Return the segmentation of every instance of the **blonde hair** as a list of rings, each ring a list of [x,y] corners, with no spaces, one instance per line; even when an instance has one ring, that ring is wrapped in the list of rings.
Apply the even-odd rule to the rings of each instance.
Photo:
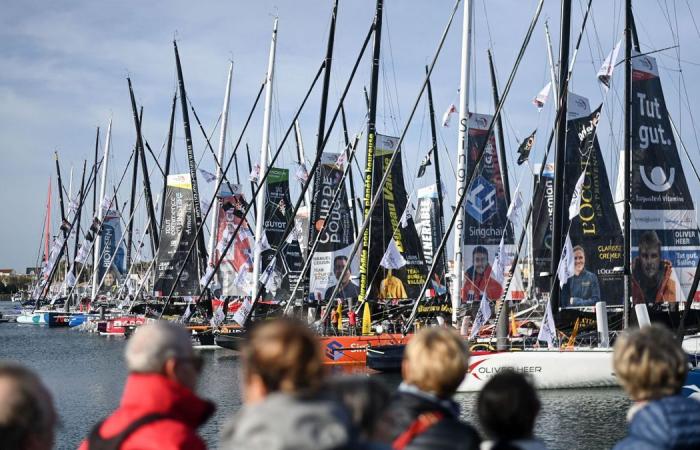
[[[680,345],[669,330],[659,325],[653,325],[641,329],[637,329],[626,333],[619,337],[615,343],[613,360],[614,370],[622,386],[634,401],[652,400],[676,394],[680,392],[687,374],[688,368],[687,358]]]
[[[469,353],[466,343],[455,330],[445,327],[432,327],[420,330],[409,342],[405,350],[404,361],[406,368],[404,375],[404,381],[441,398],[448,398],[454,394],[467,373]]]
[[[248,341],[242,352],[242,358],[244,369],[244,375],[248,378],[252,375],[258,375],[269,392],[281,391],[287,393],[296,393],[301,391],[317,389],[323,380],[324,372],[320,347],[317,337],[307,326],[298,321],[283,317],[264,322],[253,329],[249,336]]]

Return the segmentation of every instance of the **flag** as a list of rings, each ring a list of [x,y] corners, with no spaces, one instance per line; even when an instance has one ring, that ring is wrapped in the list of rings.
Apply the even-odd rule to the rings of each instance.
[[[86,238],[81,245],[74,261],[83,265],[86,261],[92,245],[92,242]]]
[[[442,126],[445,127],[449,127],[451,115],[457,111],[456,107],[454,104],[450,104],[448,108],[445,112],[442,119]]]
[[[191,301],[189,301],[187,305],[186,309],[183,314],[181,320],[182,323],[187,323],[192,314],[191,305]]]
[[[498,250],[495,256],[492,268],[491,274],[491,278],[502,286],[504,281],[506,269],[507,261],[508,258],[505,252],[504,234],[501,238]]]
[[[208,264],[205,274],[201,277],[200,281],[200,285],[203,287],[207,286],[210,282],[214,274],[214,267]]]
[[[104,213],[111,208],[112,203],[111,199],[107,194],[102,200],[100,206],[102,210],[104,216]]]
[[[261,168],[259,164],[256,164],[253,168],[250,174],[249,179],[251,182],[256,183],[259,181],[260,173]]]
[[[622,40],[620,40],[616,45],[612,51],[608,54],[597,74],[598,80],[604,85],[606,92],[610,86],[610,82],[612,77],[615,65],[620,48]]]
[[[249,267],[247,263],[243,263],[239,268],[239,269],[234,280],[234,285],[242,289],[246,287],[247,276]]]
[[[297,163],[297,167],[295,173],[296,178],[300,181],[305,183],[308,179],[308,172],[304,163]]]
[[[222,324],[225,318],[225,315],[223,311],[223,304],[216,309],[216,310],[210,322],[212,326],[216,328],[217,327],[221,324]]]
[[[421,178],[425,173],[427,167],[431,165],[431,156],[433,149],[431,148],[420,164],[417,176],[417,178]]]
[[[347,162],[347,155],[345,151],[344,151],[339,154],[337,159],[334,165],[342,170]]]
[[[519,184],[516,188],[515,194],[513,196],[507,212],[507,220],[511,222],[514,226],[518,225],[521,221],[521,216],[523,201],[522,194]]]
[[[241,304],[237,310],[234,314],[233,319],[235,322],[241,326],[244,326],[246,320],[252,309],[252,301],[250,297],[245,297],[241,303]]]
[[[264,285],[268,283],[268,282],[272,277],[273,272],[274,274],[276,262],[276,258],[275,258],[270,261],[270,262],[261,275],[259,281],[261,283]]]
[[[574,261],[572,245],[569,234],[567,234],[561,257],[559,264],[557,273],[559,280],[560,288],[563,288],[566,283],[570,277],[574,276]]]
[[[551,87],[551,82],[549,82],[536,96],[533,100],[532,103],[541,111],[548,98]]]
[[[210,183],[216,180],[216,175],[212,173],[202,169],[198,169],[200,173],[204,179],[207,183]]]
[[[75,275],[72,270],[71,270],[66,273],[65,282],[67,287],[72,289],[75,285],[77,280]]]
[[[520,145],[517,151],[519,155],[517,162],[518,165],[522,165],[526,161],[528,160],[531,151],[534,145],[535,141],[535,135],[537,130],[535,129]]]
[[[264,252],[264,251],[272,249],[272,248],[269,243],[265,232],[264,230],[261,234],[260,239],[256,241],[254,249],[254,251]]]
[[[584,168],[575,186],[572,196],[571,202],[569,208],[569,221],[579,215],[581,202],[581,198],[583,186],[585,178],[586,170]]]
[[[390,241],[387,249],[380,263],[381,266],[390,269],[399,269],[406,265],[406,261],[400,252],[393,236]]]
[[[487,322],[491,316],[491,309],[489,301],[486,294],[486,289],[481,297],[479,309],[474,319],[474,321],[470,335],[470,340],[473,340],[482,326],[487,323]]]
[[[554,347],[554,341],[556,334],[556,330],[552,313],[550,300],[546,305],[544,315],[540,329],[537,339],[539,341],[547,341],[549,349]]]
[[[411,198],[413,194],[411,194],[408,199],[406,206],[400,218],[400,224],[401,228],[407,228],[409,224],[409,219],[413,218],[413,213],[415,209],[413,204],[411,202]]]

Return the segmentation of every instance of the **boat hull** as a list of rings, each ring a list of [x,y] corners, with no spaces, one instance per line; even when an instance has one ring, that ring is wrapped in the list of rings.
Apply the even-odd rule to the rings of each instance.
[[[405,344],[411,335],[393,334],[387,333],[385,334],[366,336],[325,336],[320,338],[320,343],[323,355],[323,362],[327,365],[362,365],[366,364],[367,358],[367,349],[375,346],[398,345]]]

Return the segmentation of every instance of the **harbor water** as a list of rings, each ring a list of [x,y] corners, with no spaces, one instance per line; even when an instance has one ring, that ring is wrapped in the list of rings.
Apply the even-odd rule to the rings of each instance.
[[[104,337],[63,328],[55,329],[40,326],[0,323],[0,359],[19,362],[35,370],[49,387],[54,396],[61,422],[57,434],[56,449],[75,449],[96,422],[107,416],[118,405],[127,373],[123,362],[124,338]],[[619,388],[539,391],[543,410],[537,422],[536,432],[551,449],[603,449],[612,447],[626,432],[625,415],[630,402]],[[202,352],[206,363],[199,384],[199,393],[217,403],[217,412],[200,431],[211,448],[217,448],[218,434],[226,420],[240,408],[241,402],[238,358],[234,352],[222,349]],[[476,394],[459,394],[456,399],[461,405],[463,418],[478,427],[475,411]],[[394,389],[400,380],[395,376],[378,375]],[[14,306],[8,302],[0,302],[0,312],[6,312]]]

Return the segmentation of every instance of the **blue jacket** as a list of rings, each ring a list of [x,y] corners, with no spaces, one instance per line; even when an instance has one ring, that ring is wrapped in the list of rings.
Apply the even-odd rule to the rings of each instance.
[[[663,450],[700,449],[700,401],[676,395],[649,402],[633,416],[628,428],[628,436],[616,444],[614,450]]]

